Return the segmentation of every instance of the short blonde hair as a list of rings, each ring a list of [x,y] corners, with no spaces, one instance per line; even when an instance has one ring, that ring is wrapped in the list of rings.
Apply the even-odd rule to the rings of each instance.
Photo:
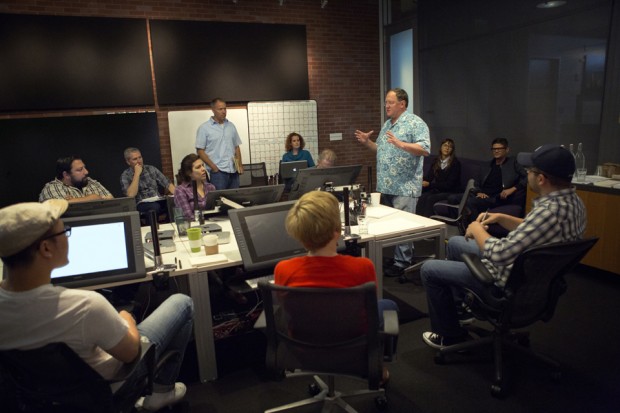
[[[334,232],[340,232],[341,228],[339,205],[337,198],[331,193],[323,191],[312,191],[303,195],[293,206],[290,210],[286,218],[285,226],[289,235],[300,242],[308,251],[313,251],[326,246],[334,236]]]
[[[317,164],[318,163],[319,164],[323,161],[327,161],[331,163],[332,165],[336,162],[337,157],[336,153],[333,150],[329,149],[325,149],[320,153]]]

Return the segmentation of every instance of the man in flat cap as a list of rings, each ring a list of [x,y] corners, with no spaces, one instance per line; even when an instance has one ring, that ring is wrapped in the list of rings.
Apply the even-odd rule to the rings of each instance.
[[[547,243],[573,241],[581,238],[586,226],[586,211],[583,203],[571,185],[575,164],[572,154],[566,149],[558,145],[548,144],[538,148],[532,153],[519,153],[517,160],[527,171],[528,184],[533,191],[540,195],[534,202],[533,208],[524,219],[500,213],[481,214],[468,227],[464,237],[451,237],[447,249],[447,260],[430,260],[421,267],[421,278],[426,290],[432,331],[423,333],[423,340],[430,346],[438,349],[467,340],[467,334],[459,322],[453,289],[467,288],[475,292],[480,291],[485,287],[470,272],[466,265],[460,260],[463,252],[478,254],[495,279],[495,285],[500,288],[504,287],[515,259],[528,248]],[[498,239],[487,233],[488,224],[496,223],[511,231],[505,238]]]
[[[54,199],[39,203],[20,203],[0,209],[0,256],[4,264],[7,275],[0,285],[0,350],[17,349],[24,350],[38,348],[53,342],[64,342],[79,356],[104,378],[111,378],[123,364],[133,361],[139,355],[140,339],[146,339],[155,344],[157,357],[169,350],[178,350],[181,355],[180,360],[172,360],[161,369],[154,381],[153,394],[145,398],[142,404],[145,409],[154,411],[180,400],[186,391],[184,383],[175,383],[186,346],[190,337],[193,323],[193,302],[188,296],[181,294],[172,295],[138,326],[130,313],[117,310],[98,292],[53,286],[51,282],[52,270],[68,264],[68,238],[72,231],[60,218],[69,205],[66,200]]]

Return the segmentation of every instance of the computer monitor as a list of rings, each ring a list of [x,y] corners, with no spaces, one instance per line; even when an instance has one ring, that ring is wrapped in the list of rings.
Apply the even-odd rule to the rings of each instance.
[[[331,183],[331,187],[349,185],[353,184],[361,171],[362,165],[351,165],[349,166],[342,166],[327,168],[309,168],[298,171],[297,177],[295,181],[292,185],[288,199],[293,200],[297,199],[307,192],[318,189],[324,189],[327,183]]]
[[[71,226],[71,235],[68,239],[69,243],[69,263],[65,266],[52,271],[52,284],[60,285],[68,287],[86,287],[146,277],[143,246],[141,236],[139,212],[128,212],[67,218],[62,217],[65,224]]]
[[[121,198],[103,199],[70,203],[68,208],[63,217],[67,218],[72,217],[106,214],[115,213],[136,211],[136,202],[134,198],[130,197],[119,197]]]
[[[267,205],[263,205],[248,208],[229,210],[229,216],[245,270],[249,272],[273,268],[279,261],[293,257],[305,255],[306,251],[303,245],[288,235],[285,229],[285,220],[289,210],[295,204],[294,200]]]
[[[273,185],[250,187],[212,191],[207,193],[206,198],[206,210],[212,210],[217,206],[221,206],[220,198],[224,197],[244,207],[259,205],[269,204],[280,201],[284,188],[284,184],[279,185]]]

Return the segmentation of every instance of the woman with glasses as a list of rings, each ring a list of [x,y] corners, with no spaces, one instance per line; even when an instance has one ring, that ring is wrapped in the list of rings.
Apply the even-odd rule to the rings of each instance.
[[[428,171],[424,176],[422,184],[423,192],[417,203],[416,214],[428,217],[434,214],[433,206],[436,202],[445,201],[452,194],[461,191],[460,184],[461,165],[455,154],[455,144],[452,139],[446,138],[441,143],[438,154]]]

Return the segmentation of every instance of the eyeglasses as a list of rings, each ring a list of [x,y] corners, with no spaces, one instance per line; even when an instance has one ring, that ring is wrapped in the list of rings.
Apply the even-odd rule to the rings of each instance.
[[[53,238],[60,235],[64,234],[67,236],[65,237],[70,237],[72,228],[70,227],[72,226],[65,225],[63,230],[60,232],[52,234],[41,239],[41,241],[48,239]]]
[[[491,150],[494,151],[501,151],[506,150],[506,147],[492,147]]]
[[[536,175],[541,175],[545,174],[541,171],[535,168],[525,168],[527,172],[527,173],[531,173],[530,172]]]

